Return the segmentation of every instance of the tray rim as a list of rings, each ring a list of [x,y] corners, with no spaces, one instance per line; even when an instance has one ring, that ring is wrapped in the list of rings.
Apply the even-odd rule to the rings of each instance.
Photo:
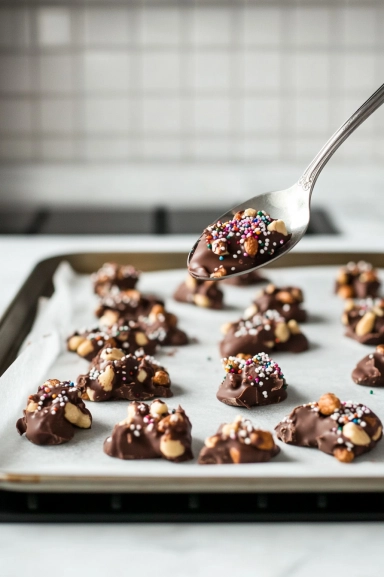
[[[275,493],[284,492],[384,492],[384,476],[366,476],[350,478],[342,477],[319,477],[311,476],[278,478],[274,477],[234,477],[229,474],[224,477],[207,476],[203,478],[187,476],[177,477],[134,476],[72,475],[35,475],[0,471],[0,490],[44,492],[133,492],[137,493],[174,492],[268,492]],[[146,252],[103,252],[97,251],[66,253],[52,256],[38,262],[27,277],[5,312],[0,322],[0,334],[10,326],[21,303],[24,314],[32,316],[29,320],[33,322],[36,304],[33,300],[52,290],[52,277],[59,264],[66,260],[79,272],[88,272],[95,269],[95,261],[103,262],[114,260],[135,264],[137,260],[143,264],[139,267],[143,270],[164,270],[163,262],[167,263],[167,269],[176,269],[185,268],[185,253],[168,251],[152,253]],[[375,266],[384,267],[384,253],[340,252],[304,252],[296,251],[273,263],[268,268],[340,265],[352,260],[368,260]],[[0,346],[0,369],[1,375],[7,362],[3,360],[17,350],[16,344],[12,341],[7,351]],[[86,260],[89,262],[82,271],[78,266]],[[148,263],[153,264],[148,269]]]

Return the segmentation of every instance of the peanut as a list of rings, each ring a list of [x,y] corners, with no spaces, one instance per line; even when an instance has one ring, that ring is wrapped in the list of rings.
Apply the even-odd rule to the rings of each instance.
[[[379,425],[376,431],[372,436],[372,440],[375,441],[376,441],[381,437],[382,431],[382,427]]]
[[[212,242],[212,252],[220,256],[227,255],[229,254],[227,248],[227,244],[226,240],[222,239],[217,239]]]
[[[97,380],[103,389],[103,390],[107,391],[111,391],[113,387],[113,383],[114,377],[115,375],[114,370],[112,365],[108,365],[104,371],[99,375]]]
[[[236,464],[240,463],[240,452],[237,448],[233,447],[231,447],[229,451],[232,462]]]
[[[291,293],[287,291],[279,291],[276,295],[276,299],[280,302],[284,303],[285,304],[291,304],[295,302],[295,300]]]
[[[31,401],[29,401],[26,408],[26,412],[33,412],[37,411],[38,407],[38,403]]]
[[[65,406],[64,413],[66,419],[74,425],[80,428],[91,428],[91,419],[89,415],[84,413],[75,405],[69,402],[67,402]]]
[[[255,304],[251,304],[244,312],[244,313],[243,317],[246,319],[252,318],[258,311],[258,306]]]
[[[384,344],[378,344],[376,348],[376,352],[378,352],[380,354],[384,355]]]
[[[85,337],[77,335],[75,335],[68,340],[68,349],[71,351],[77,351],[78,347],[86,340]]]
[[[355,303],[353,299],[351,298],[349,299],[347,299],[345,303],[344,310],[346,312],[350,312],[355,307]]]
[[[227,275],[227,271],[224,267],[220,266],[218,270],[211,273],[210,277],[213,278],[220,278]]]
[[[364,315],[359,321],[356,326],[355,331],[357,336],[363,336],[371,332],[373,329],[375,322],[376,317],[374,313],[371,311],[367,311]]]
[[[119,313],[116,311],[110,310],[106,310],[100,320],[99,319],[100,325],[102,325],[108,327],[110,327],[117,323],[117,322],[119,318]]]
[[[287,324],[282,322],[276,324],[275,332],[275,336],[279,341],[283,343],[288,341],[290,336],[290,332]]]
[[[255,209],[249,208],[245,210],[243,216],[245,216],[253,218],[257,215],[257,211]]]
[[[135,338],[137,345],[142,346],[144,346],[148,344],[148,340],[146,336],[143,332],[138,332],[135,336]]]
[[[278,219],[273,221],[268,225],[267,229],[272,232],[273,231],[275,231],[285,236],[289,235],[288,234],[284,221],[280,219]]]
[[[345,448],[339,447],[334,450],[333,454],[335,458],[339,461],[343,463],[349,463],[353,461],[354,459],[354,453],[351,451],[349,451]]]
[[[137,380],[140,382],[144,382],[144,381],[147,377],[147,373],[144,369],[140,369],[137,375]]]
[[[178,440],[174,440],[164,435],[160,441],[160,450],[163,455],[167,458],[173,459],[178,457],[184,454],[185,448],[183,444]]]
[[[234,215],[234,219],[237,220],[241,220],[243,216],[243,211],[239,211]]]
[[[320,413],[324,415],[330,415],[340,408],[341,404],[340,400],[337,396],[332,393],[327,393],[322,395],[318,401],[318,405]]]
[[[104,349],[101,353],[100,358],[104,360],[109,361],[121,360],[125,355],[124,351],[120,349],[116,348],[112,348],[110,349]]]
[[[85,357],[94,351],[94,347],[91,341],[87,339],[77,348],[77,354],[83,357]]]
[[[194,295],[193,299],[195,304],[200,307],[209,308],[211,304],[211,302],[209,298],[205,295],[197,293],[197,294]]]
[[[268,284],[265,290],[266,293],[269,294],[273,294],[273,292],[274,292],[276,288],[274,284],[270,283],[271,284]]]
[[[271,450],[274,446],[274,441],[271,433],[267,431],[263,431],[259,430],[254,432],[250,434],[251,443],[259,449],[262,450]]]
[[[218,442],[220,438],[220,436],[218,435],[214,435],[205,439],[205,446],[209,448],[211,448],[215,447]]]
[[[370,438],[363,428],[356,424],[352,422],[348,422],[343,428],[342,433],[345,437],[349,439],[354,445],[363,446],[367,445],[371,442]]]
[[[292,319],[290,320],[289,320],[287,324],[292,335],[293,334],[300,334],[301,332],[300,326],[298,324],[296,320]]]
[[[222,324],[220,331],[221,329],[221,333],[225,335],[226,334],[227,334],[231,327],[233,323],[229,322]]]
[[[353,298],[354,295],[354,291],[352,286],[347,285],[343,285],[338,288],[337,293],[338,296],[344,299],[348,299]]]
[[[193,290],[196,288],[197,284],[197,280],[191,276],[189,275],[188,275],[185,281],[186,286],[191,290]]]
[[[152,381],[157,385],[161,385],[166,386],[170,385],[170,381],[169,376],[167,372],[162,370],[156,371]]]

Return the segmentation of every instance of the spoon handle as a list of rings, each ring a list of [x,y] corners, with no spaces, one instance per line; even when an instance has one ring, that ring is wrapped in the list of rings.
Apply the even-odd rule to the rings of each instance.
[[[305,190],[312,189],[319,175],[324,167],[339,147],[354,131],[362,123],[384,102],[384,83],[377,90],[331,137],[319,152],[309,165],[299,180],[299,185]]]

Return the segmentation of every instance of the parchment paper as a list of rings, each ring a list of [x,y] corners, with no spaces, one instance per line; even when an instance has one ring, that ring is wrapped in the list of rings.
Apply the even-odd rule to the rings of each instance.
[[[351,465],[344,465],[319,451],[280,444],[282,450],[279,456],[268,463],[236,466],[200,466],[195,462],[176,464],[162,460],[124,461],[108,457],[102,450],[103,442],[115,424],[126,416],[128,402],[87,403],[95,421],[91,430],[77,430],[74,439],[65,445],[53,447],[35,446],[17,434],[15,423],[26,404],[27,397],[47,378],[73,379],[87,370],[88,363],[65,350],[65,338],[71,331],[94,323],[93,312],[96,300],[92,293],[90,278],[76,275],[65,262],[55,274],[55,295],[41,306],[32,332],[24,346],[24,351],[0,380],[0,472],[37,474],[108,475],[120,476],[124,475],[168,477],[196,476],[271,477],[281,478],[284,488],[284,477],[330,477],[384,476],[384,441],[369,454],[358,459]],[[179,325],[199,342],[187,346],[159,351],[157,357],[169,370],[173,384],[174,397],[168,401],[171,408],[181,404],[193,423],[193,449],[196,458],[206,436],[214,434],[221,422],[229,422],[239,413],[247,416],[256,424],[270,430],[296,405],[317,399],[323,392],[334,392],[342,399],[365,403],[384,420],[384,390],[361,387],[352,382],[350,375],[357,361],[373,349],[362,345],[343,336],[344,330],[340,320],[343,304],[332,292],[336,270],[333,266],[274,270],[267,275],[277,284],[293,284],[303,288],[311,321],[301,326],[311,343],[310,351],[301,354],[279,353],[273,355],[282,368],[288,383],[288,399],[282,403],[249,410],[226,406],[216,399],[216,392],[223,375],[218,348],[221,324],[238,318],[259,287],[242,288],[223,286],[227,308],[222,311],[211,311],[172,301],[172,291],[185,278],[185,270],[144,273],[138,287],[145,292],[153,292],[166,299],[167,307],[179,317]]]

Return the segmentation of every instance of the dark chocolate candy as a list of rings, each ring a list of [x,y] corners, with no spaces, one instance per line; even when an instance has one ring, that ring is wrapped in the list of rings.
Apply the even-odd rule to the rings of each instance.
[[[203,465],[222,464],[232,464],[255,463],[266,462],[279,453],[280,449],[275,443],[272,434],[269,432],[254,428],[250,420],[239,416],[231,423],[221,425],[216,434],[206,439],[205,445],[201,451],[198,459],[198,463]]]
[[[199,281],[188,275],[186,279],[176,290],[173,297],[176,301],[183,302],[206,308],[215,309],[222,309],[224,296],[222,292],[215,282],[211,281]]]
[[[384,345],[378,345],[375,352],[367,355],[358,363],[352,373],[352,378],[354,382],[360,385],[372,387],[384,387]]]
[[[371,264],[364,261],[361,261],[357,263],[351,262],[340,269],[337,278],[335,285],[335,293],[342,298],[355,298],[364,299],[369,297],[373,298],[377,297],[381,284],[377,270],[373,268]]]
[[[118,347],[123,349],[127,353],[142,355],[153,355],[157,347],[157,341],[147,336],[140,325],[133,321],[128,321],[120,320],[118,323],[110,327],[87,329],[75,332],[67,341],[67,347],[69,351],[75,352],[81,357],[91,361],[96,357],[100,350],[106,347]]]
[[[257,211],[250,208],[236,214],[232,219],[224,223],[218,221],[205,229],[199,241],[192,251],[189,263],[189,271],[192,276],[221,278],[227,275],[248,270],[265,263],[277,254],[279,250],[291,237],[283,221],[271,218],[265,211]]]
[[[167,405],[159,400],[154,400],[149,407],[146,403],[133,402],[129,405],[127,419],[115,425],[111,435],[106,440],[104,444],[104,451],[107,455],[123,459],[145,459],[162,458],[175,462],[181,462],[193,459],[191,447],[192,440],[191,433],[192,425],[184,410],[180,406],[175,410],[169,410]]]
[[[173,395],[170,387],[171,383],[169,375],[165,368],[161,366],[150,356],[137,357],[131,354],[126,354],[122,349],[112,348],[103,348],[92,362],[89,372],[78,377],[77,384],[82,393],[83,399],[99,402],[117,399],[134,400],[148,400],[156,396],[169,397]]]
[[[110,263],[106,263],[95,273],[91,276],[93,283],[95,293],[102,297],[108,294],[114,286],[118,290],[126,291],[127,290],[134,289],[139,279],[140,272],[131,265],[121,265],[112,262]]]
[[[253,271],[236,276],[232,276],[225,278],[222,282],[229,285],[241,287],[251,286],[255,285],[269,282],[267,278],[266,278],[257,270],[253,270]]]
[[[332,393],[327,393],[320,398],[318,402],[310,403],[296,407],[289,416],[284,418],[275,429],[280,440],[286,443],[306,447],[316,447],[326,453],[334,456],[341,462],[349,463],[356,457],[373,449],[382,436],[382,424],[379,418],[368,408],[362,404],[357,404],[350,401],[342,402]]]
[[[235,356],[239,354],[254,355],[262,352],[281,351],[287,351],[297,353],[307,350],[309,346],[307,338],[302,334],[296,321],[292,320],[287,322],[277,311],[270,310],[262,314],[257,314],[253,317],[246,320],[242,319],[236,322],[224,325],[223,330],[225,334],[224,338],[220,343],[220,352],[222,357],[226,357]]]
[[[276,310],[286,321],[293,320],[301,323],[306,321],[307,317],[307,312],[300,306],[304,299],[301,289],[289,286],[279,287],[271,284],[257,294],[253,304],[248,307],[244,313],[244,318],[249,318],[258,313],[264,313],[268,310]]]
[[[131,320],[136,321],[141,316],[147,316],[155,304],[165,305],[164,303],[154,295],[145,295],[141,293],[136,289],[121,291],[116,287],[112,287],[109,293],[104,296],[100,299],[99,304],[95,312],[102,325],[109,326],[113,325],[120,319],[127,321]]]
[[[91,428],[92,418],[82,399],[80,390],[70,381],[60,381],[56,379],[50,379],[38,388],[37,393],[29,396],[27,406],[24,412],[24,416],[18,420],[16,426],[20,435],[26,434],[27,439],[36,445],[58,445],[69,441],[74,437],[75,428]]]
[[[358,301],[347,300],[342,318],[343,324],[347,327],[345,335],[365,345],[373,345],[384,344],[384,299],[366,299]]]
[[[164,346],[180,346],[188,344],[189,340],[187,334],[177,327],[178,320],[176,315],[165,310],[162,305],[156,304],[158,305],[154,305],[148,316],[139,318],[139,323],[145,332],[148,338],[155,341]]]
[[[223,362],[226,375],[221,384],[216,397],[225,404],[249,408],[252,406],[258,406],[277,403],[287,398],[287,385],[283,374],[278,364],[271,359],[266,353],[260,353],[254,357],[244,358],[234,357],[224,358]]]

